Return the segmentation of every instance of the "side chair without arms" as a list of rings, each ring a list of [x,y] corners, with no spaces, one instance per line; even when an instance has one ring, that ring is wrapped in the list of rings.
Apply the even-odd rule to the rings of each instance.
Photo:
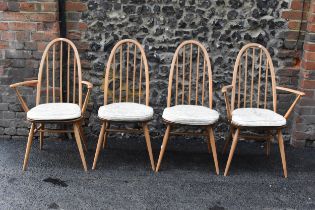
[[[238,54],[234,67],[232,84],[221,88],[225,99],[228,119],[230,123],[230,132],[229,136],[226,140],[223,151],[224,153],[229,143],[233,139],[224,175],[228,174],[229,169],[236,146],[239,138],[255,140],[261,140],[266,141],[267,156],[270,152],[270,143],[273,137],[273,131],[277,134],[283,169],[284,177],[287,177],[287,171],[283,137],[281,131],[286,125],[286,121],[292,112],[295,106],[304,93],[299,91],[277,86],[273,63],[270,55],[267,49],[260,44],[250,43],[243,47]],[[284,91],[297,95],[293,103],[284,116],[277,113],[277,90]],[[248,131],[263,132],[265,135],[240,135],[241,131]],[[230,93],[231,101],[228,99]]]
[[[207,139],[208,151],[212,150],[213,159],[214,161],[216,174],[219,174],[219,167],[217,157],[216,147],[213,127],[219,118],[219,113],[212,109],[212,80],[211,63],[207,51],[203,45],[197,41],[192,40],[188,40],[179,45],[173,57],[170,71],[168,88],[167,107],[164,111],[162,117],[167,127],[163,140],[159,157],[156,169],[156,173],[159,170],[169,137],[171,134],[176,135],[182,135],[205,136]],[[202,132],[171,132],[171,128],[179,127],[181,128],[184,126],[188,126],[203,130]]]
[[[155,170],[154,162],[149,132],[148,123],[153,117],[153,110],[149,105],[149,69],[146,56],[143,47],[136,40],[126,39],[118,42],[113,48],[110,54],[106,67],[104,89],[104,106],[99,107],[98,117],[102,122],[92,169],[95,169],[100,153],[101,149],[106,147],[108,135],[111,132],[133,132],[140,133],[144,132],[144,135],[151,164],[152,170]],[[141,125],[141,129],[120,129],[110,128],[110,125],[115,123],[121,123],[125,124],[130,123]]]
[[[91,90],[93,85],[86,81],[82,81],[81,64],[79,54],[74,43],[67,39],[63,38],[57,38],[50,42],[45,49],[40,63],[38,76],[37,80],[26,81],[10,85],[15,91],[21,104],[23,109],[27,114],[27,119],[31,124],[24,160],[23,170],[27,169],[28,162],[34,134],[39,132],[40,150],[43,146],[44,133],[74,133],[75,139],[78,147],[84,170],[86,171],[87,169],[83,146],[86,151],[86,142],[81,125],[88,102]],[[22,87],[36,87],[36,106],[30,109],[17,88]],[[45,124],[72,125],[73,129],[68,130],[52,129],[45,129]],[[87,87],[87,91],[84,102],[82,98],[82,85]]]

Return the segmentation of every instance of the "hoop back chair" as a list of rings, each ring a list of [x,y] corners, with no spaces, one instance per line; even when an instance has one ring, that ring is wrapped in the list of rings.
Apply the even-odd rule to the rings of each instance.
[[[34,134],[39,131],[40,139],[40,149],[42,149],[44,133],[74,133],[84,169],[87,170],[87,168],[82,143],[82,141],[86,150],[86,144],[81,125],[81,122],[87,106],[92,84],[86,81],[82,81],[81,64],[79,54],[74,43],[67,39],[63,38],[57,38],[50,42],[46,47],[43,53],[39,68],[38,79],[34,80],[17,83],[9,86],[15,90],[23,109],[27,114],[27,119],[31,122],[31,126],[28,139],[23,167],[23,170],[26,170],[28,163],[29,156]],[[36,105],[30,110],[17,88],[22,86],[36,87]],[[69,130],[51,129],[45,129],[45,124],[72,124],[73,129]],[[83,85],[87,87],[87,92],[83,103],[82,90]],[[35,127],[38,123],[39,127]]]
[[[260,44],[250,43],[243,47],[238,54],[234,67],[232,84],[221,88],[225,99],[228,119],[231,124],[230,131],[230,135],[226,141],[223,152],[224,153],[232,137],[233,140],[224,175],[227,175],[236,146],[239,138],[260,140],[267,141],[267,155],[269,155],[271,138],[273,138],[272,131],[277,131],[279,145],[282,161],[284,176],[287,177],[287,173],[284,146],[281,130],[286,125],[286,121],[291,113],[294,107],[304,93],[294,90],[277,86],[273,63],[270,55],[267,49]],[[285,115],[283,116],[277,113],[277,90],[286,91],[290,93],[296,94],[297,97]],[[253,129],[259,129],[262,131],[267,131],[267,135],[260,136],[246,135],[240,135],[240,130],[251,130]],[[228,95],[230,92],[231,102]]]
[[[167,107],[163,113],[163,119],[167,126],[162,145],[156,169],[157,172],[160,167],[161,163],[170,134],[177,135],[189,135],[206,136],[207,139],[209,153],[211,146],[216,172],[219,175],[219,168],[217,158],[213,127],[214,123],[219,119],[219,114],[214,110],[212,110],[212,75],[210,59],[206,49],[202,44],[194,40],[189,40],[181,43],[178,47],[173,57],[170,71],[168,88]],[[206,132],[199,133],[193,132],[170,132],[171,127],[180,126],[186,126],[184,125],[200,127],[206,129]]]
[[[155,170],[154,162],[149,133],[148,122],[153,118],[153,110],[149,105],[149,69],[147,59],[144,50],[138,41],[130,39],[126,39],[118,42],[113,48],[111,52],[107,63],[104,84],[104,106],[101,106],[98,112],[98,118],[102,121],[102,125],[99,137],[93,165],[93,169],[95,169],[100,152],[102,148],[105,148],[109,132],[142,132],[143,129],[152,169]],[[110,129],[110,124],[115,122],[130,123],[138,123],[142,124],[142,130],[136,129]]]

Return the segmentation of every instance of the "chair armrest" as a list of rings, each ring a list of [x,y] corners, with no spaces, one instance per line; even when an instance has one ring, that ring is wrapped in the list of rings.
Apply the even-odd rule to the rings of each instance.
[[[231,118],[231,110],[230,103],[227,93],[233,86],[234,85],[230,85],[222,87],[222,92],[224,96],[226,107],[227,113],[227,117],[230,122]]]
[[[87,86],[88,90],[85,97],[84,103],[82,107],[82,114],[84,114],[86,110],[87,106],[91,91],[93,87],[93,84],[87,81],[82,81],[82,84],[86,86]]]
[[[292,93],[298,95],[304,96],[306,94],[303,92],[299,91],[288,88],[277,86],[276,89],[279,90],[280,90]]]
[[[35,87],[36,87],[36,86],[38,82],[38,80],[29,80],[31,81],[26,81],[15,83],[10,85],[10,88],[15,88],[20,86]]]
[[[292,112],[297,103],[300,99],[301,97],[305,95],[305,93],[300,91],[295,90],[288,88],[277,86],[276,89],[279,90],[288,92],[296,95],[296,98],[289,108],[285,115],[284,116],[285,119],[289,119],[288,118]]]
[[[29,109],[25,101],[18,90],[17,87],[22,87],[20,86],[29,87],[36,87],[38,82],[38,80],[31,80],[29,81],[25,81],[17,83],[11,84],[10,87],[15,90],[16,93],[19,101],[20,101],[22,107],[25,112],[28,112],[29,110]]]
[[[228,86],[223,86],[222,89],[222,93],[226,93],[228,90],[229,89],[230,89],[234,86],[230,85],[226,85]]]

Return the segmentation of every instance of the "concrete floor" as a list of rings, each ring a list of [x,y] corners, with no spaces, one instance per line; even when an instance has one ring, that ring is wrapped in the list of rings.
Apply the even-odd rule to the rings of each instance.
[[[168,147],[159,173],[152,173],[143,138],[119,140],[112,137],[109,140],[109,148],[101,153],[97,170],[92,171],[91,167],[96,145],[94,141],[90,143],[87,157],[89,168],[87,173],[83,171],[78,152],[74,141],[46,141],[44,150],[39,152],[38,141],[34,141],[28,171],[22,172],[22,164],[26,143],[25,141],[10,141],[0,140],[0,209],[213,209],[315,209],[315,148],[296,149],[286,145],[289,179],[282,178],[282,171],[281,162],[277,145],[273,146],[270,158],[265,157],[262,144],[256,143],[241,142],[238,146],[228,177],[222,176],[227,157],[219,155],[220,169],[220,176],[215,176],[212,156],[207,153],[206,143],[200,140],[170,139]],[[152,141],[156,160],[159,152],[160,141]],[[222,143],[218,142],[218,152],[222,147]]]

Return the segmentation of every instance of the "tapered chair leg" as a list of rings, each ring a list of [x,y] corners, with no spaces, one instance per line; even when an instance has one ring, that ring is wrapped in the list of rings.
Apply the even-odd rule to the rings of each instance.
[[[217,158],[217,154],[215,140],[213,129],[210,127],[209,129],[208,127],[209,139],[212,151],[213,158],[215,166],[216,174],[219,175],[219,167]]]
[[[151,164],[152,170],[155,171],[154,160],[152,150],[150,138],[148,126],[145,122],[143,125],[143,128],[144,132],[147,148],[148,151]]]
[[[166,147],[169,137],[170,131],[171,126],[169,125],[167,125],[167,127],[163,140],[160,152],[158,161],[156,169],[156,171],[157,173],[160,167],[161,163],[161,162],[163,158],[163,157]]]
[[[76,123],[73,125],[74,129],[74,133],[76,141],[79,151],[80,155],[84,170],[87,171],[87,166],[85,158],[84,152],[81,141],[80,132],[80,125],[77,123]]]
[[[227,148],[231,141],[232,137],[232,132],[233,132],[232,128],[230,128],[229,135],[226,137],[222,151],[222,155],[224,155],[227,149]]]
[[[86,153],[88,150],[86,138],[84,134],[83,129],[81,125],[82,124],[77,125],[79,126],[80,137],[82,141],[84,150],[85,150]]]
[[[109,132],[105,130],[103,144],[103,149],[107,147],[107,140]],[[106,122],[106,129],[109,129],[110,125],[110,123],[108,122]]]
[[[33,137],[34,133],[35,125],[36,124],[32,123],[31,126],[28,138],[28,140],[26,148],[25,156],[23,166],[23,170],[24,172],[27,168],[29,159],[30,149],[31,151],[31,146],[33,141]]]
[[[284,177],[287,178],[287,172],[286,159],[285,155],[284,142],[281,130],[280,129],[276,132],[278,132],[278,142],[281,156],[283,169]]]
[[[233,156],[238,140],[238,138],[240,130],[241,129],[237,128],[233,138],[233,140],[229,155],[225,170],[224,175],[225,176],[227,176],[229,169]]]
[[[103,122],[102,125],[98,141],[95,155],[92,168],[94,170],[96,168],[96,164],[101,150],[104,138],[105,127],[105,125],[106,127],[105,122]]]
[[[40,145],[39,147],[41,151],[43,147],[43,145],[44,131],[40,132],[42,131],[39,131],[39,135]],[[43,123],[41,123],[40,126],[40,130],[43,130],[45,129],[45,127]]]

